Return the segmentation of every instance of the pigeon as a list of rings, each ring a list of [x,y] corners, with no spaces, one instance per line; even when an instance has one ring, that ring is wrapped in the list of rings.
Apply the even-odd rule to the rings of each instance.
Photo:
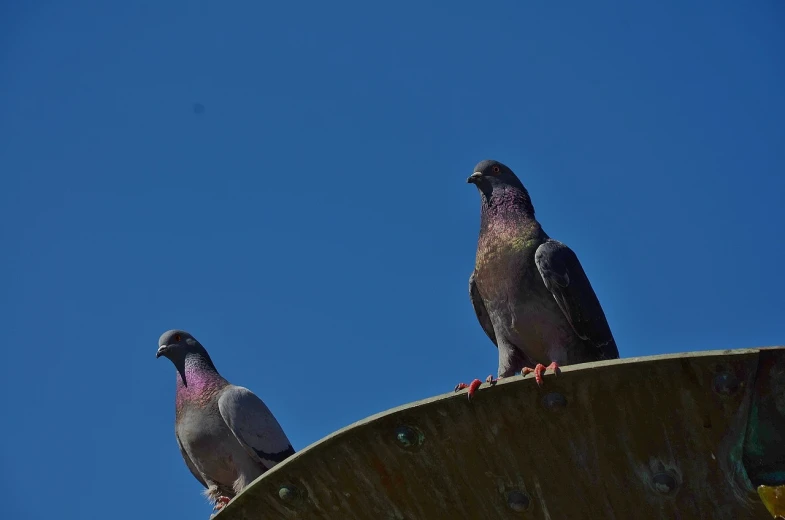
[[[246,388],[232,385],[220,375],[205,348],[188,332],[181,330],[170,330],[161,335],[156,357],[166,357],[175,365],[177,373],[175,433],[180,452],[190,472],[207,489],[204,493],[216,511],[220,510],[239,492],[267,470],[294,454],[294,449],[280,425],[263,401]]]
[[[609,359],[619,358],[618,350],[601,305],[575,253],[566,245],[549,237],[535,217],[535,212],[528,191],[510,168],[495,160],[483,160],[466,181],[475,185],[481,197],[481,221],[475,267],[469,279],[469,296],[480,325],[498,349],[499,359],[497,378],[509,377],[519,372],[525,375],[532,372],[539,387],[543,384],[543,373],[550,368],[558,376],[560,366]],[[475,378],[469,386],[461,382],[454,391],[468,388],[469,401],[482,382]],[[497,381],[489,375],[485,382],[493,385]]]

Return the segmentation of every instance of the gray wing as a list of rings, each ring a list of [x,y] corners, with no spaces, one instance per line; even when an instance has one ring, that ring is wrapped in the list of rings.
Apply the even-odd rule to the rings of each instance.
[[[493,343],[498,347],[498,345],[492,323],[476,284],[475,278],[476,276],[476,270],[470,275],[469,282],[469,288],[470,300],[482,328]]]
[[[223,391],[218,401],[218,405],[220,414],[235,436],[253,458],[260,461],[268,469],[295,453],[292,446],[280,425],[263,401],[247,388],[231,385]]]
[[[206,488],[208,488],[208,486],[198,470],[193,463],[191,459],[184,449],[178,435],[176,433],[176,438],[181,455],[185,462],[188,468],[195,478]]]
[[[550,290],[558,305],[579,337],[595,346],[599,351],[600,358],[614,359],[619,357],[618,350],[603,310],[595,293],[575,253],[563,243],[550,239],[539,246],[535,254],[535,262],[546,286]]]

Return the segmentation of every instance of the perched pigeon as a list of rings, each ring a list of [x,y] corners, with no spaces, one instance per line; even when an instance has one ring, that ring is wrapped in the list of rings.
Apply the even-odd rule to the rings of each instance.
[[[519,372],[526,374],[534,371],[537,384],[542,386],[542,374],[548,368],[557,373],[559,366],[619,357],[618,350],[600,303],[575,253],[563,243],[550,239],[537,220],[529,194],[516,175],[505,164],[492,160],[486,160],[479,163],[467,181],[476,185],[481,197],[481,222],[475,268],[469,279],[470,299],[482,328],[499,350],[498,377],[507,377]],[[482,382],[476,379],[469,385],[460,382],[455,391],[469,387],[469,400]],[[491,375],[485,382],[496,383]]]
[[[156,358],[163,356],[172,361],[177,370],[175,434],[182,457],[194,477],[206,487],[205,494],[216,510],[220,510],[240,491],[259,476],[294,453],[291,443],[266,405],[248,389],[231,384],[219,374],[204,347],[190,333],[180,330],[169,330],[160,337]]]

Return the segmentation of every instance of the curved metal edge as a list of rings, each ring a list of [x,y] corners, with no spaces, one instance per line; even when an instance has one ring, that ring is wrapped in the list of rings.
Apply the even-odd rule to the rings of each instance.
[[[465,391],[442,394],[398,406],[375,414],[350,424],[310,444],[273,468],[269,470],[250,484],[240,493],[219,513],[213,517],[219,519],[230,515],[233,510],[240,507],[248,496],[250,490],[263,480],[277,478],[277,473],[286,471],[286,466],[301,457],[307,456],[310,452],[328,443],[338,442],[351,431],[355,429],[383,419],[410,408],[449,399],[466,399]],[[565,366],[560,369],[562,373],[567,373],[582,370],[589,370],[602,367],[659,362],[657,361],[702,357],[745,355],[776,351],[785,354],[785,346],[773,346],[771,347],[755,347],[749,348],[699,351],[671,354],[664,354],[624,358]],[[498,380],[497,385],[515,384],[527,379],[533,380],[531,384],[535,384],[533,376],[515,376]],[[751,491],[755,492],[755,488],[746,474],[744,467],[739,467],[740,475]],[[484,384],[480,388],[486,388],[490,385]],[[544,378],[554,377],[551,373]],[[224,515],[224,510],[229,512]]]

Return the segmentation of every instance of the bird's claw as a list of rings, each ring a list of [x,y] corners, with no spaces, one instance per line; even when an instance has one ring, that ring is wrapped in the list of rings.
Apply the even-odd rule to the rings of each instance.
[[[483,383],[479,379],[475,379],[468,385],[464,383],[460,383],[455,387],[454,392],[457,392],[464,389],[468,388],[468,399],[471,401],[472,398],[477,389]]]
[[[223,509],[231,500],[231,498],[224,496],[219,496],[216,501],[215,505],[214,506],[214,511],[219,511]]]
[[[475,393],[482,383],[479,379],[475,379],[468,385],[464,383],[460,383],[455,387],[454,391],[456,392],[463,389],[468,388],[467,396],[469,401],[471,401]],[[497,381],[491,374],[486,378],[485,382],[491,385],[495,385]]]
[[[543,384],[543,375],[545,371],[549,369],[553,371],[554,375],[558,375],[560,373],[560,369],[558,363],[553,362],[546,367],[539,363],[533,368],[528,367],[524,367],[520,373],[524,376],[529,373],[534,373],[537,385],[541,387]]]

